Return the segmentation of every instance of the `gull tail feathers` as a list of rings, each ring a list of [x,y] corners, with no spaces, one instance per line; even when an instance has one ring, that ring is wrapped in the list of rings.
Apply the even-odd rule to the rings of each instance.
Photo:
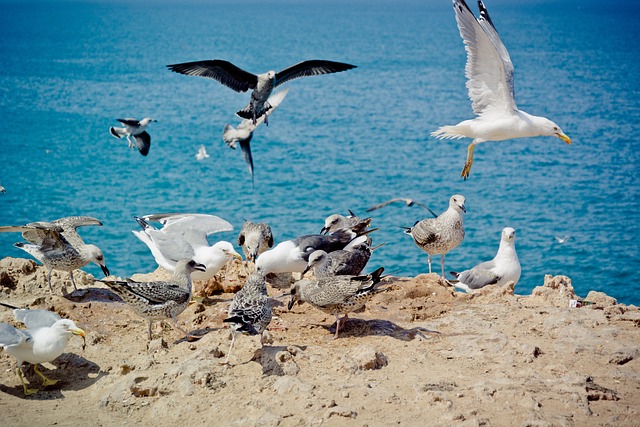
[[[456,126],[442,126],[435,131],[430,134],[437,139],[460,139],[466,136],[460,132]]]
[[[110,127],[109,130],[110,134],[116,138],[120,138],[119,139],[125,136],[126,134],[126,132],[124,128]]]

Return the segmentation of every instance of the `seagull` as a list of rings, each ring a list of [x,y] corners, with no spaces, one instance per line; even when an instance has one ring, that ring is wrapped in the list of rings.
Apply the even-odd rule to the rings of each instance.
[[[141,120],[130,118],[126,118],[122,119],[115,119],[122,123],[125,127],[122,128],[118,127],[110,127],[109,130],[112,136],[119,139],[125,136],[129,144],[129,148],[133,148],[134,144],[131,138],[132,136],[135,141],[135,145],[143,156],[147,156],[150,149],[151,140],[150,136],[145,129],[150,122],[157,122],[157,120],[150,118],[145,118]]]
[[[253,89],[250,102],[245,108],[237,112],[240,117],[252,120],[253,124],[257,125],[257,118],[263,115],[270,107],[268,100],[274,88],[290,80],[302,77],[340,72],[355,68],[356,66],[344,63],[325,60],[309,60],[298,63],[276,73],[272,70],[262,74],[253,74],[239,68],[230,62],[223,60],[215,59],[167,65],[170,70],[182,74],[210,78],[215,80],[237,92],[245,92],[249,89]],[[269,120],[265,118],[265,125]]]
[[[6,189],[1,185],[0,186],[0,192],[2,193],[6,193]]]
[[[318,278],[313,280],[305,279],[295,282],[290,289],[291,298],[287,306],[290,311],[295,302],[301,303],[306,302],[326,313],[336,315],[336,331],[333,339],[337,339],[340,325],[345,323],[348,318],[348,313],[362,309],[371,296],[380,291],[374,287],[380,282],[384,268],[380,267],[369,275],[355,276],[337,276]],[[339,314],[344,314],[343,319],[339,318]]]
[[[226,221],[216,216],[204,214],[152,214],[134,218],[142,228],[142,231],[132,231],[134,235],[150,249],[158,265],[169,271],[174,271],[177,262],[182,259],[192,259],[196,262],[205,266],[205,271],[198,271],[193,274],[193,280],[207,280],[214,276],[223,266],[233,258],[241,259],[240,255],[235,251],[232,244],[223,240],[209,247],[207,237],[214,233],[233,230],[233,226]],[[148,223],[158,220],[163,226],[160,230]]]
[[[360,235],[364,233],[371,223],[371,218],[361,219],[350,210],[348,210],[350,215],[344,216],[340,214],[332,214],[325,219],[324,227],[321,229],[321,233],[324,234],[330,233],[340,229],[350,229]]]
[[[309,235],[305,235],[292,240],[283,241],[271,249],[266,251],[259,256],[256,261],[256,270],[265,275],[269,273],[298,272],[303,272],[306,268],[308,264],[308,259],[312,252],[319,249],[329,252],[343,248],[356,238],[357,234],[351,230],[343,229],[328,235],[317,234]]]
[[[369,260],[373,251],[371,247],[372,239],[367,236],[359,236],[347,245],[344,249],[333,251],[329,253],[322,250],[317,250],[311,253],[309,257],[307,268],[303,272],[303,276],[307,271],[313,270],[315,278],[342,275],[349,275],[353,276],[361,274]]]
[[[244,118],[236,128],[227,123],[223,130],[223,139],[227,146],[234,150],[239,143],[245,161],[248,165],[253,185],[254,181],[254,170],[250,144],[255,129],[263,123],[271,113],[273,113],[285,97],[289,89],[287,88],[270,96],[268,100],[270,107],[264,114],[257,118],[255,123],[251,120]]]
[[[244,254],[247,261],[255,262],[258,256],[270,248],[273,247],[274,241],[271,229],[269,225],[265,223],[254,223],[250,221],[245,221],[238,236],[238,243],[242,248]]]
[[[58,219],[51,222],[35,222],[20,226],[0,226],[0,232],[22,232],[22,237],[31,244],[19,242],[13,245],[23,250],[41,262],[47,268],[47,281],[52,294],[51,275],[53,270],[68,271],[75,290],[77,289],[72,272],[92,262],[99,266],[105,275],[109,276],[109,271],[105,264],[103,252],[97,246],[90,244],[85,244],[77,232],[77,227],[92,225],[103,226],[102,222],[95,218],[84,216],[72,216]]]
[[[425,209],[431,213],[434,217],[438,216],[430,208],[425,205],[410,198],[396,197],[381,203],[373,206],[366,210],[366,212],[370,212],[381,208],[393,203],[400,202],[405,203],[406,207],[411,207],[415,205],[419,206]]]
[[[241,290],[236,293],[228,309],[228,317],[222,322],[231,323],[232,335],[232,341],[224,363],[227,364],[235,342],[235,332],[240,332],[252,335],[261,334],[261,344],[264,344],[264,338],[263,334],[272,319],[272,308],[268,297],[265,278],[262,274],[254,272],[248,278]]]
[[[207,152],[205,146],[203,145],[201,145],[199,149],[197,154],[195,154],[196,159],[199,161],[201,161],[206,158],[209,158],[210,156]]]
[[[571,238],[572,240],[572,236],[568,235],[562,237],[555,235],[554,236],[554,237],[558,244],[563,244],[567,243]]]
[[[444,267],[444,260],[446,253],[459,246],[464,237],[463,218],[463,213],[466,213],[465,198],[461,195],[453,195],[450,199],[448,209],[436,218],[429,218],[416,222],[412,228],[405,228],[405,233],[410,234],[418,247],[428,254],[429,273],[432,273],[431,262],[431,256],[441,254],[442,277],[445,278]]]
[[[23,378],[21,368],[24,362],[33,364],[35,373],[43,379],[43,387],[56,384],[58,381],[46,377],[38,368],[38,364],[52,361],[63,353],[69,338],[73,335],[78,335],[85,338],[85,331],[80,328],[71,320],[62,318],[57,314],[47,310],[37,310],[21,309],[1,302],[0,305],[13,309],[15,320],[24,324],[28,329],[19,329],[7,323],[0,323],[0,347],[4,348],[6,352],[16,358],[17,366],[16,373],[23,387],[25,395],[35,394],[39,390],[28,388]]]
[[[191,276],[194,271],[205,272],[205,266],[189,259],[177,261],[173,274],[172,280],[168,282],[164,281],[152,282],[137,282],[130,279],[123,281],[102,281],[118,295],[138,314],[149,321],[148,336],[150,341],[152,337],[152,322],[156,320],[171,319],[175,328],[184,333],[188,337],[192,336],[177,324],[177,316],[185,310],[191,300],[192,290],[192,281]]]
[[[518,109],[514,97],[514,68],[507,50],[501,40],[484,4],[478,0],[480,18],[476,18],[464,0],[452,0],[458,26],[467,54],[467,61],[465,70],[468,92],[476,118],[461,122],[454,126],[442,126],[430,135],[440,139],[459,139],[464,137],[471,138],[472,142],[468,145],[466,161],[461,175],[466,181],[472,165],[475,145],[487,141],[498,141],[524,137],[547,136],[557,137],[570,145],[572,141],[555,123],[544,117],[534,116]]]
[[[481,288],[488,285],[496,285],[501,286],[512,281],[516,285],[521,275],[521,268],[515,248],[515,228],[507,227],[502,230],[499,248],[497,253],[492,260],[477,265],[471,269],[460,273],[450,272],[457,280],[454,286],[466,292],[470,292]]]

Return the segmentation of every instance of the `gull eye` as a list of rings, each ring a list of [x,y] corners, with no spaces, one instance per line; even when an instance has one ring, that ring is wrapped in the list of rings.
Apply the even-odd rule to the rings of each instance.
[[[556,131],[558,130],[558,127],[556,126],[554,126],[553,130]]]

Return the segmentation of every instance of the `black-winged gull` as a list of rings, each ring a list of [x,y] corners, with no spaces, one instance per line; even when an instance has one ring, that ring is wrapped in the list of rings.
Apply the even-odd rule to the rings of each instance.
[[[515,229],[506,226],[501,233],[501,238],[498,251],[493,259],[489,261],[481,263],[468,270],[463,271],[459,273],[455,272],[450,272],[458,281],[453,283],[455,287],[468,292],[482,288],[488,285],[496,285],[501,286],[512,281],[516,285],[521,275],[521,266],[515,248],[515,238],[516,234]]]
[[[134,142],[131,140],[132,136],[135,141],[135,145],[139,151],[143,156],[147,156],[150,150],[151,140],[150,136],[146,131],[147,125],[151,122],[157,122],[157,120],[150,118],[145,118],[141,120],[130,118],[124,118],[122,119],[115,119],[124,125],[124,127],[110,127],[109,130],[112,136],[119,139],[126,137],[130,148],[134,148]]]
[[[97,246],[90,244],[85,244],[76,229],[81,226],[95,225],[102,226],[102,222],[95,218],[83,216],[72,216],[58,219],[51,222],[35,222],[20,226],[0,226],[0,232],[22,232],[22,237],[31,244],[19,242],[13,245],[28,253],[41,262],[47,269],[47,282],[52,293],[51,278],[52,270],[68,271],[75,290],[77,290],[73,275],[73,271],[93,262],[101,268],[106,277],[110,273],[105,264],[103,252]]]
[[[461,122],[454,126],[442,126],[431,135],[439,139],[457,139],[465,137],[474,139],[468,146],[466,161],[461,175],[466,181],[472,165],[475,145],[486,141],[498,141],[524,137],[547,136],[556,136],[568,144],[573,141],[563,132],[557,124],[544,117],[534,116],[518,109],[514,97],[514,68],[508,52],[496,30],[482,1],[478,1],[480,18],[476,18],[464,0],[453,0],[456,21],[467,52],[467,61],[465,69],[468,92],[476,118]]]
[[[204,214],[175,214],[153,214],[140,217],[134,217],[138,223],[142,227],[142,231],[132,231],[137,238],[148,246],[158,265],[169,271],[173,271],[177,262],[182,259],[191,259],[205,266],[205,272],[198,271],[193,274],[193,280],[207,280],[214,276],[223,266],[233,258],[241,259],[240,255],[235,251],[232,244],[226,241],[221,241],[210,246],[206,237],[214,233],[233,230],[233,226],[228,222],[216,216]],[[158,220],[163,226],[160,230],[148,223]]]
[[[247,261],[255,262],[258,256],[273,246],[274,242],[273,235],[270,226],[266,223],[254,223],[250,221],[245,221],[238,236],[238,245],[240,245]]]
[[[441,254],[442,277],[445,278],[444,260],[446,253],[459,246],[464,237],[463,218],[463,214],[466,210],[464,197],[460,195],[453,195],[450,199],[448,209],[436,218],[429,218],[416,222],[413,227],[405,229],[405,233],[410,234],[418,247],[428,254],[429,273],[432,273],[431,262],[431,256]]]
[[[39,390],[28,388],[22,376],[21,367],[24,362],[33,364],[35,373],[42,378],[44,387],[58,383],[57,381],[46,377],[38,368],[38,364],[52,361],[63,353],[70,337],[74,335],[85,337],[85,331],[80,328],[71,320],[62,318],[57,314],[47,310],[37,310],[21,309],[1,302],[0,305],[13,309],[15,320],[24,324],[27,329],[19,329],[9,324],[0,323],[0,347],[4,348],[6,352],[16,358],[17,366],[16,372],[23,387],[25,395],[35,394]]]
[[[189,333],[180,327],[177,322],[177,316],[185,310],[191,300],[192,290],[192,272],[197,271],[205,272],[205,266],[192,260],[185,259],[177,262],[171,281],[137,282],[130,279],[123,281],[102,281],[126,302],[135,312],[148,321],[148,338],[152,340],[152,321],[157,320],[171,319],[175,328],[182,332],[188,337],[192,337]]]
[[[181,74],[204,77],[214,79],[237,92],[245,92],[249,89],[253,89],[250,102],[245,108],[237,112],[240,117],[253,120],[253,124],[257,124],[257,119],[269,109],[268,99],[275,88],[288,81],[301,77],[334,73],[356,68],[356,66],[344,63],[325,60],[309,60],[298,63],[276,73],[272,70],[262,74],[253,74],[241,69],[230,62],[224,60],[214,59],[167,65],[170,70]],[[268,125],[268,119],[265,119],[264,123]]]
[[[380,290],[375,286],[380,282],[384,268],[380,267],[369,275],[353,276],[344,275],[340,276],[332,276],[313,279],[305,279],[295,282],[290,289],[291,297],[287,307],[290,311],[296,301],[300,303],[306,302],[326,313],[336,315],[336,331],[333,339],[338,338],[339,327],[347,321],[348,313],[360,310],[373,295]],[[339,318],[339,314],[344,314],[343,319]]]
[[[223,131],[223,140],[227,146],[234,150],[239,143],[245,162],[247,163],[253,186],[254,180],[254,169],[250,143],[252,139],[254,130],[265,121],[267,117],[275,111],[287,94],[289,89],[287,88],[270,96],[268,100],[269,107],[264,114],[257,118],[255,123],[249,119],[243,119],[237,127],[235,128],[229,124],[225,125]]]

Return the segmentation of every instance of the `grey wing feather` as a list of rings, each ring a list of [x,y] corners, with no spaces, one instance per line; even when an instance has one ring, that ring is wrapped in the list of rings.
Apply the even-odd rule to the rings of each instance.
[[[133,127],[139,126],[140,124],[139,120],[131,118],[125,118],[121,119],[115,119],[125,125]]]
[[[71,216],[58,219],[52,222],[53,225],[61,227],[62,231],[61,233],[62,237],[74,247],[79,247],[85,243],[76,231],[78,227],[91,225],[102,226],[103,224],[101,221],[95,218],[86,216]]]
[[[22,322],[29,329],[34,329],[44,327],[49,327],[62,318],[56,313],[46,310],[14,309],[14,315],[16,320]]]
[[[173,283],[167,282],[146,282],[124,281],[104,281],[106,284],[111,286],[114,290],[122,292],[119,288],[123,288],[128,292],[136,295],[149,301],[150,303],[161,304],[171,300],[178,302],[184,302],[191,297],[188,291]]]
[[[4,323],[0,323],[0,346],[5,347],[19,345],[23,342],[28,340],[32,338],[30,334],[26,331],[17,329],[11,325]]]
[[[170,70],[181,74],[204,77],[214,79],[235,91],[240,92],[245,92],[249,89],[255,88],[257,83],[257,76],[241,69],[228,61],[222,60],[205,60],[169,65],[167,66]]]
[[[136,143],[137,148],[142,156],[147,156],[150,150],[151,141],[150,135],[145,131],[141,133],[134,136]]]
[[[207,237],[212,234],[227,231],[232,231],[233,227],[230,223],[223,219],[213,215],[201,214],[153,214],[141,217],[148,221],[158,221],[164,225],[160,232],[150,234],[153,238],[158,240],[163,249],[170,252],[177,251],[171,258],[180,254],[185,255],[175,260],[193,257],[192,249],[188,251],[187,246],[196,247],[208,246]],[[187,243],[186,247],[183,243]]]
[[[323,60],[307,60],[291,66],[281,71],[276,74],[276,87],[290,80],[301,77],[334,73],[356,68],[356,66],[349,64],[338,62]]]
[[[488,269],[494,265],[489,262],[483,263],[469,270],[462,272],[458,277],[459,282],[463,283],[471,289],[479,289],[485,286],[497,283],[501,278]]]

